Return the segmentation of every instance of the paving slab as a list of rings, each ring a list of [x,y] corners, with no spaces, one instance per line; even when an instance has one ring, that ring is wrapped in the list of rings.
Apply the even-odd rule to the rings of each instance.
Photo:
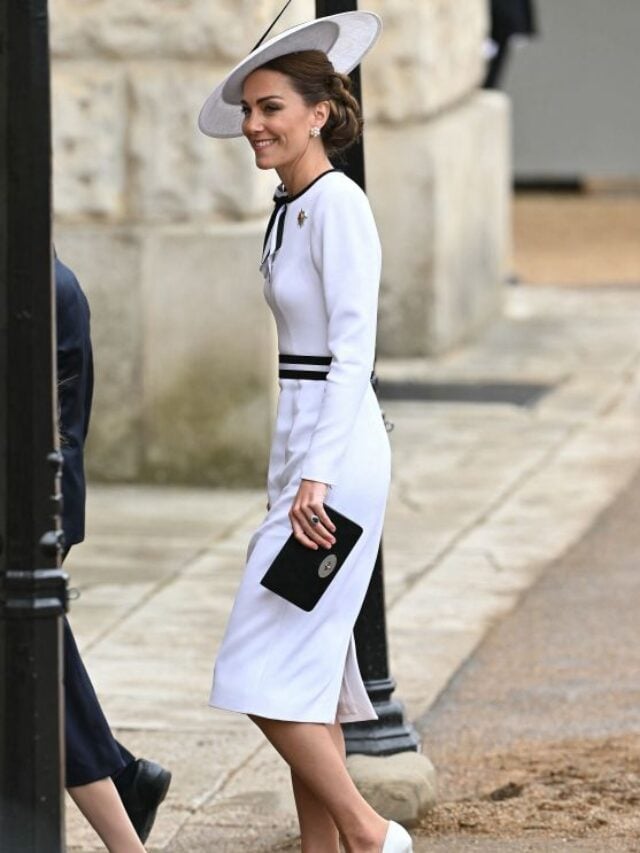
[[[582,536],[602,510],[625,488],[640,460],[640,339],[637,333],[640,289],[587,290],[517,287],[506,294],[505,316],[482,340],[439,360],[380,362],[379,373],[386,381],[531,381],[549,385],[551,390],[535,406],[462,402],[382,401],[393,429],[394,475],[384,539],[392,671],[411,720],[423,716],[490,629],[510,611],[545,568]],[[126,745],[173,768],[174,781],[150,841],[150,851],[234,851],[284,849],[294,836],[295,824],[286,768],[243,717],[213,711],[206,706],[213,661],[242,568],[249,536],[265,511],[264,492],[90,485],[88,538],[68,558],[73,582],[82,592],[70,617],[110,722]],[[103,849],[71,807],[68,816],[69,851],[87,853]]]

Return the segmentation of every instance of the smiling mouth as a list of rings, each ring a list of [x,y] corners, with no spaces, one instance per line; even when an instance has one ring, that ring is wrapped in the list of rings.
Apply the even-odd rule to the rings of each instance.
[[[275,144],[276,140],[274,139],[268,139],[264,140],[255,140],[251,143],[256,151],[260,151],[265,149],[269,147],[274,144]]]

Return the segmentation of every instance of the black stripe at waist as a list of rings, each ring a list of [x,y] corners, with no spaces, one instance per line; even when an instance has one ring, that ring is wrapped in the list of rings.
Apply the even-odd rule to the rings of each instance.
[[[327,380],[328,372],[297,370],[280,369],[279,374],[279,379],[299,379],[321,381]]]
[[[332,356],[320,356],[279,354],[279,361],[280,365],[295,365],[296,367],[279,368],[279,379],[297,379],[321,381],[326,380],[329,372],[321,370],[309,370],[302,368],[298,368],[297,365],[328,367],[332,364]],[[371,381],[374,382],[374,371],[371,372]]]
[[[286,354],[279,354],[279,360],[280,364],[293,364],[316,365],[329,366],[333,360],[331,356],[294,355]]]
[[[279,354],[279,361],[280,366],[279,375],[279,379],[302,379],[316,381],[322,381],[326,379],[329,371],[317,370],[310,370],[304,368],[313,366],[324,367],[329,367],[332,362],[332,356],[326,356],[300,355],[288,354]],[[283,369],[282,365],[290,366]]]

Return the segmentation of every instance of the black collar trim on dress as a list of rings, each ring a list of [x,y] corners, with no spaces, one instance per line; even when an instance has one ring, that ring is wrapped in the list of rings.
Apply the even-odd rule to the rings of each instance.
[[[263,252],[266,246],[276,219],[281,208],[285,207],[278,221],[276,236],[276,244],[274,250],[274,254],[278,251],[282,243],[287,205],[297,200],[315,185],[319,181],[327,175],[341,170],[331,168],[320,174],[310,183],[296,194],[291,196],[287,195],[284,185],[280,184],[276,190],[273,199],[275,205],[267,227],[263,243]]]
[[[310,189],[319,181],[328,174],[339,171],[335,168],[331,168],[320,174],[310,183],[300,191],[294,195],[284,195],[281,202],[287,204],[297,200]],[[281,183],[280,187],[285,187]]]

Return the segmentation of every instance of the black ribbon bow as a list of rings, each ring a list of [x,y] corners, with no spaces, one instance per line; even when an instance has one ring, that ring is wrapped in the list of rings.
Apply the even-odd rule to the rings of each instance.
[[[273,254],[277,252],[282,244],[287,207],[286,207],[289,197],[283,184],[280,184],[277,188],[273,197],[274,207],[268,223],[263,244],[263,254],[269,240],[275,222],[280,210],[284,207],[282,214],[278,222],[276,236],[276,241]]]

